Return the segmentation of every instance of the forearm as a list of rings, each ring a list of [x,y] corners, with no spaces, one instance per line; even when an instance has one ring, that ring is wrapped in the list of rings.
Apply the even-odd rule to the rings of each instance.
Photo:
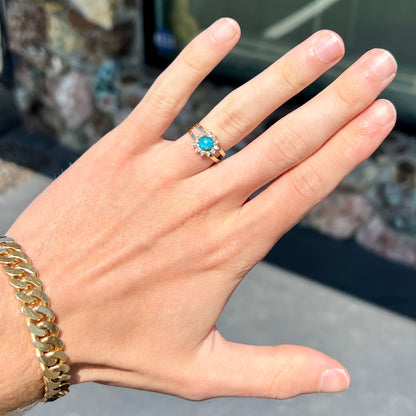
[[[41,399],[43,391],[42,373],[36,356],[34,347],[30,337],[30,333],[27,327],[25,316],[19,311],[20,305],[15,298],[13,289],[9,283],[8,278],[2,270],[0,270],[0,326],[1,342],[0,365],[0,415],[4,415],[8,412],[16,409],[25,407]]]

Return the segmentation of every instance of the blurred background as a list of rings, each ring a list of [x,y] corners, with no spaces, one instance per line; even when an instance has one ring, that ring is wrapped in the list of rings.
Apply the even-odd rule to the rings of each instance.
[[[346,57],[301,94],[276,111],[230,152],[236,152],[268,128],[273,123],[325,87],[366,50],[375,47],[389,49],[400,63],[397,78],[382,96],[393,101],[398,111],[398,125],[376,153],[347,177],[336,190],[281,240],[265,259],[270,264],[306,276],[308,280],[389,311],[413,322],[416,317],[416,50],[416,4],[414,0],[256,0],[232,0],[217,2],[202,0],[0,0],[1,59],[0,64],[0,224],[4,232],[31,199],[87,149],[126,117],[142,98],[156,77],[193,37],[219,17],[228,16],[235,18],[241,25],[242,37],[238,45],[197,90],[181,113],[165,134],[165,139],[174,140],[205,115],[217,102],[234,88],[261,71],[291,48],[319,29],[333,29],[343,37],[346,47]],[[414,414],[393,410],[375,414]],[[413,403],[401,408],[414,410]]]

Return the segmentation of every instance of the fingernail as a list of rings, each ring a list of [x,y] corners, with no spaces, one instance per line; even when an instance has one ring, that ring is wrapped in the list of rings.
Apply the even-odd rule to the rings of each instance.
[[[342,44],[339,38],[336,35],[332,34],[331,35],[318,40],[318,42],[315,47],[315,52],[319,59],[325,63],[329,63],[341,55],[343,50]]]
[[[217,21],[211,26],[212,36],[216,41],[221,42],[227,41],[235,37],[239,31],[239,26],[236,21],[230,18],[222,18]]]
[[[380,125],[384,125],[388,124],[394,120],[395,116],[395,111],[393,106],[387,101],[382,100],[374,104],[369,110],[368,118],[375,123]]]
[[[320,393],[332,393],[341,392],[347,390],[349,386],[349,379],[346,374],[344,370],[338,369],[331,369],[325,371],[322,375]]]
[[[371,64],[371,69],[374,75],[380,79],[385,79],[391,76],[396,73],[397,69],[397,63],[393,56],[387,51],[383,51],[383,53],[377,56],[377,57]]]

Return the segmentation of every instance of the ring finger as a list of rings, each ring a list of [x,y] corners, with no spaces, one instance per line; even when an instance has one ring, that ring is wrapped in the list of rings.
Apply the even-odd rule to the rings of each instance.
[[[278,107],[303,89],[336,63],[343,56],[344,50],[343,43],[339,36],[330,31],[325,30],[316,33],[293,49],[256,77],[231,93],[218,104],[200,123],[206,130],[215,134],[224,150],[231,148],[254,129],[261,122]],[[195,151],[188,133],[169,146],[171,160],[175,161],[179,159],[184,160],[180,168],[176,167],[176,174],[183,176],[193,175],[210,166],[213,162],[208,158],[201,158]]]

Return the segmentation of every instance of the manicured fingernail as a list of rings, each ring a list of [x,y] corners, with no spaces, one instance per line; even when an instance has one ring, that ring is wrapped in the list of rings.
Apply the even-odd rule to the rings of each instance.
[[[235,37],[239,31],[239,26],[236,21],[230,18],[222,18],[217,21],[211,26],[212,36],[216,41],[221,42],[227,41]]]
[[[349,386],[349,379],[346,374],[344,370],[338,369],[331,369],[325,371],[322,375],[320,393],[333,393],[345,391]]]
[[[368,117],[370,120],[380,125],[384,125],[388,124],[394,120],[395,116],[395,110],[392,104],[385,100],[381,100],[372,105],[372,106],[369,110]]]
[[[336,35],[332,34],[330,35],[318,40],[317,44],[315,46],[315,50],[316,54],[320,60],[326,63],[330,63],[342,55],[343,49],[342,44],[339,38]]]
[[[376,57],[371,64],[371,69],[374,75],[380,79],[385,79],[395,74],[397,70],[397,63],[393,56],[387,51],[384,51]]]

